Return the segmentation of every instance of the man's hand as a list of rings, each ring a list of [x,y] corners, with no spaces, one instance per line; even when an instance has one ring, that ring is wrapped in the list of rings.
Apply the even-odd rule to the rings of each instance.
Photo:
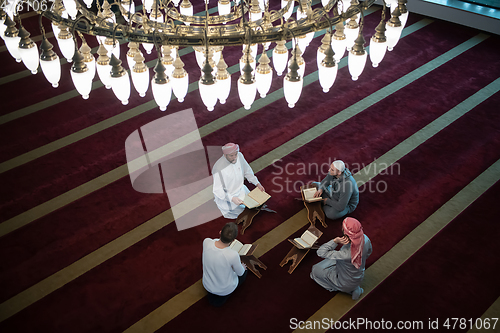
[[[336,237],[334,240],[335,243],[345,245],[349,243],[349,238],[346,236],[342,236],[344,237]]]
[[[320,189],[316,191],[314,195],[315,199],[317,197],[320,197],[322,195],[323,191],[324,190]]]
[[[257,187],[260,191],[265,192],[265,188],[259,183],[258,182]]]
[[[242,200],[238,197],[233,197],[232,200],[232,202],[236,204],[236,205],[240,205],[243,204],[243,200]]]
[[[241,263],[245,270],[247,270],[248,269],[246,264],[242,262],[243,263]]]

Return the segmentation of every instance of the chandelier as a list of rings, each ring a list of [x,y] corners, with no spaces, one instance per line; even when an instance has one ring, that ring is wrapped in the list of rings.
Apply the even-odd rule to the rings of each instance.
[[[198,83],[201,100],[211,112],[218,101],[223,105],[231,92],[231,77],[223,56],[225,46],[242,46],[242,56],[239,62],[240,72],[237,88],[240,99],[245,109],[250,109],[257,93],[264,99],[270,88],[274,72],[267,51],[272,43],[276,43],[271,56],[274,70],[279,77],[288,68],[283,80],[284,95],[289,107],[293,108],[301,95],[305,65],[302,55],[317,31],[327,30],[317,51],[317,61],[319,82],[324,92],[328,92],[336,79],[338,63],[348,50],[348,68],[353,80],[357,80],[365,66],[368,55],[363,35],[364,13],[376,0],[357,1],[321,0],[321,4],[313,4],[311,0],[281,0],[281,6],[271,10],[269,0],[218,0],[218,15],[209,15],[209,0],[205,0],[205,15],[193,15],[193,6],[189,0],[142,0],[142,11],[135,12],[134,0],[41,0],[1,0],[0,19],[0,33],[10,53],[18,63],[22,61],[33,74],[37,73],[39,66],[51,85],[57,88],[61,75],[61,61],[46,36],[42,18],[49,19],[62,56],[72,63],[71,76],[76,89],[84,99],[88,99],[96,72],[106,89],[110,89],[125,106],[131,94],[131,81],[138,94],[143,98],[150,86],[155,100],[161,110],[165,111],[172,98],[172,91],[179,102],[183,102],[188,90],[189,76],[179,55],[179,48],[190,47],[194,49],[201,76]],[[406,6],[407,0],[383,0],[381,19],[370,42],[370,57],[373,67],[377,67],[387,50],[391,51],[397,43],[408,16]],[[23,27],[20,12],[25,4],[38,12],[42,40],[40,51],[30,37],[30,33]],[[151,79],[140,45],[149,54],[154,48],[158,54],[158,59]],[[120,59],[120,42],[128,42],[128,52],[121,58],[126,58],[129,71],[124,68]],[[99,42],[96,59],[86,41],[89,36],[95,36]],[[292,41],[291,57],[286,46],[287,41]],[[390,8],[390,19],[385,21],[386,7]],[[257,63],[258,45],[262,45],[262,53]],[[299,3],[293,17],[295,1]],[[81,41],[79,48],[77,35]]]

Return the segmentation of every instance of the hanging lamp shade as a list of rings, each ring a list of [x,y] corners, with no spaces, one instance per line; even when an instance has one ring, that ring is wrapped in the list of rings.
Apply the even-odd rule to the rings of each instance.
[[[117,98],[121,101],[123,105],[128,105],[128,100],[130,96],[130,82],[128,73],[121,65],[122,62],[113,53],[110,60],[111,70],[111,86],[112,90]]]
[[[73,58],[73,63],[71,69],[71,76],[74,84],[77,91],[82,95],[83,99],[88,99],[91,89],[92,85],[92,81],[87,73],[88,69],[84,61],[83,55],[77,50],[75,50]]]
[[[306,36],[304,35],[296,38],[297,42],[297,45],[294,38],[292,41],[292,49],[293,49],[298,45],[300,49],[305,51],[307,47],[308,43],[307,44]]]
[[[73,57],[75,52],[75,42],[73,38],[73,35],[68,31],[68,27],[61,23],[59,26],[60,31],[58,35],[57,41],[58,41],[59,48],[63,56],[66,58],[67,62],[72,62]]]
[[[318,47],[317,52],[317,66],[319,70],[319,68],[325,56],[326,50],[331,47],[331,37],[330,33],[326,32],[321,41],[322,44]]]
[[[164,19],[163,13],[162,13],[158,7],[159,3],[157,1],[159,0],[155,0],[153,3],[153,7],[149,16],[150,20],[154,22],[163,23]]]
[[[218,9],[219,15],[225,15],[230,14],[231,8],[231,4],[229,0],[219,0],[218,3]],[[226,24],[226,22],[223,22],[223,24]]]
[[[173,63],[174,69],[171,76],[172,88],[174,94],[179,102],[182,103],[184,99],[187,94],[189,85],[189,77],[188,73],[184,68],[184,64],[180,58],[178,54],[178,50],[176,48],[176,55],[175,59]]]
[[[227,65],[221,53],[220,59],[217,65],[216,83],[217,87],[218,98],[221,104],[225,104],[228,97],[230,93],[231,85],[231,76],[227,69]]]
[[[193,16],[193,7],[190,1],[188,0],[182,0],[181,4],[180,5],[180,13],[183,15],[189,16]],[[189,26],[191,24],[188,22],[184,23]]]
[[[300,77],[303,77],[305,72],[305,68],[306,64],[302,56],[301,48],[297,45],[292,51],[292,56],[289,61],[289,69],[293,61],[295,61],[299,67],[298,69],[298,73]]]
[[[78,13],[78,12],[75,0],[63,0],[64,7],[71,18],[73,20],[75,20]]]
[[[263,12],[265,9],[266,0],[258,0],[259,4],[259,6],[262,10]]]
[[[255,78],[257,85],[257,89],[259,93],[261,98],[265,98],[270,89],[273,77],[272,73],[272,69],[270,65],[269,66],[270,60],[264,50],[259,60],[259,64],[256,69],[255,74]]]
[[[212,59],[213,57],[214,64],[218,64],[222,53],[222,51],[224,48],[224,46],[214,46],[212,47],[213,51],[213,54]]]
[[[22,25],[19,31],[19,37],[21,37],[19,44],[19,51],[21,55],[22,60],[25,66],[30,70],[32,74],[36,74],[39,64],[39,54],[38,49],[36,45],[30,38],[30,34]]]
[[[161,48],[163,56],[162,58],[162,62],[165,67],[165,72],[168,77],[171,77],[172,73],[174,69],[174,64],[173,66],[174,59],[171,55],[171,47],[168,45],[163,45]]]
[[[262,17],[262,10],[260,6],[259,5],[259,0],[251,0],[250,17],[250,21],[256,21],[261,19]]]
[[[129,49],[126,54],[126,56],[128,67],[131,71],[135,65],[135,60],[134,60],[137,53],[140,53],[139,48],[139,44],[135,42],[129,42],[128,45]]]
[[[400,19],[399,21],[400,12],[397,6],[392,13],[391,18],[386,24],[386,29],[387,47],[388,51],[392,51],[398,42],[400,38],[403,29]]]
[[[15,28],[15,23],[11,20],[9,15],[7,15],[4,23],[6,27],[4,34],[4,40],[8,50],[11,55],[17,62],[21,62],[22,58],[19,49],[19,44],[21,37],[18,36],[19,32],[17,28]]]
[[[407,0],[398,0],[398,5],[400,13],[400,15],[399,17],[403,30],[405,26],[408,18],[409,13],[406,6]]]
[[[83,0],[87,8],[90,9],[92,7],[93,1],[94,0]]]
[[[273,24],[271,22],[270,13],[267,11],[265,11],[262,23],[262,28],[263,26],[264,30],[269,30],[273,28]],[[265,50],[267,51],[268,50],[271,43],[272,42],[266,42],[262,44],[264,49]]]
[[[127,11],[128,11],[128,15],[123,15],[125,20],[128,22],[129,22],[129,18],[132,17],[135,12],[135,5],[133,1],[131,0],[122,0],[121,3],[123,8]],[[86,0],[89,1],[91,0]]]
[[[151,12],[154,1],[155,0],[142,0],[143,5],[146,10],[148,13]]]
[[[302,76],[298,74],[299,66],[296,60],[295,55],[291,59],[291,63],[289,67],[289,70],[287,74],[284,79],[283,87],[285,99],[287,101],[289,108],[293,108],[300,97],[303,86],[303,81]]]
[[[3,12],[4,15],[5,16],[0,18],[0,36],[3,40],[4,38],[4,34],[7,27],[4,23],[5,23],[5,19],[7,15]]]
[[[84,61],[87,66],[88,70],[87,73],[90,77],[92,81],[93,80],[95,76],[96,68],[96,62],[94,57],[91,53],[91,49],[85,41],[83,41],[80,50],[81,53],[84,58]]]
[[[243,75],[245,66],[248,62],[252,69],[252,73],[254,71],[256,67],[256,63],[255,58],[252,54],[253,54],[253,50],[249,49],[248,45],[247,44],[244,48],[243,54],[241,58],[239,63],[240,67],[240,74]]]
[[[344,7],[345,9],[347,5],[347,9],[346,11],[348,12],[352,10],[356,10],[354,9],[359,6],[359,1],[357,0],[351,0],[350,4],[349,1],[345,1]],[[356,22],[358,25],[360,22],[360,15],[357,14],[352,17]]]
[[[51,83],[54,88],[58,88],[61,75],[61,66],[59,58],[57,54],[52,50],[53,46],[46,38],[45,34],[43,34],[43,39],[41,44],[40,65],[43,73],[47,80]]]
[[[101,7],[102,9],[101,14],[107,21],[111,21],[114,23],[116,23],[116,17],[115,13],[111,10],[111,5],[110,5],[108,0],[104,0],[102,5]],[[71,1],[75,1],[77,0],[73,0]]]
[[[107,49],[101,44],[100,45],[97,52],[99,56],[96,63],[96,67],[99,78],[106,89],[111,89],[111,73],[110,75],[111,69],[110,60]]]
[[[51,22],[52,30],[55,38],[58,39],[59,37],[58,38],[60,31],[60,29],[58,24],[53,22]],[[98,36],[97,37],[98,39]]]
[[[147,54],[151,54],[154,47],[154,44],[150,43],[141,43],[142,47],[143,47]]]
[[[251,44],[250,49],[250,54],[253,59],[256,59],[257,54],[258,50],[258,44]],[[242,58],[244,58],[246,53],[246,50],[248,46],[248,45],[243,44],[245,45],[242,45],[242,50],[243,54]],[[244,63],[246,61],[242,61],[244,65]],[[255,70],[255,66],[251,66],[254,68]],[[241,67],[243,67],[242,65]]]
[[[136,52],[134,60],[134,66],[131,71],[131,76],[133,84],[135,89],[138,93],[140,97],[144,97],[149,87],[150,78],[149,73],[149,69],[144,63],[145,59],[140,52]]]
[[[161,59],[158,59],[157,64],[154,69],[155,73],[156,73],[151,82],[152,90],[155,101],[158,105],[161,111],[165,111],[171,99],[172,90],[171,83],[168,77],[165,72],[165,68],[162,63]]]
[[[341,13],[345,13],[349,7],[350,6],[350,2],[348,0],[346,1],[338,1],[337,4],[338,12]]]
[[[108,50],[109,54],[114,54],[117,59],[120,59],[120,45],[118,41],[119,40],[115,40],[113,44],[113,38],[107,36],[103,44],[106,49]]]
[[[202,71],[203,75],[201,77],[199,81],[199,89],[201,98],[206,107],[208,111],[213,111],[214,107],[217,102],[218,97],[216,81],[212,74],[213,69],[210,63],[208,54],[206,54],[206,59]]]
[[[246,56],[246,60],[245,64],[243,68],[243,73],[238,80],[238,91],[240,99],[246,110],[249,110],[254,101],[257,90],[255,76],[252,74],[253,70],[252,66],[250,64],[251,56],[249,50]]]
[[[359,26],[355,19],[351,18],[348,23],[345,26],[344,32],[346,37],[346,47],[347,51],[350,51],[353,46],[354,42],[357,37],[359,33]]]
[[[62,0],[55,0],[52,6],[52,10],[57,14],[66,19],[69,17],[67,12],[66,12],[62,2]],[[59,24],[52,21],[51,24],[54,35],[57,39],[60,32]]]
[[[367,57],[367,53],[364,47],[365,40],[362,34],[360,33],[354,44],[354,45],[349,54],[348,59],[348,68],[351,75],[353,81],[356,81],[361,74],[365,66]]]
[[[278,41],[276,46],[273,51],[273,64],[274,68],[277,73],[278,76],[281,76],[286,67],[288,59],[288,50],[285,45],[287,41],[283,40],[280,40],[282,41]]]
[[[175,7],[178,7],[180,2],[180,0],[174,0],[172,1]]]
[[[331,39],[331,44],[333,50],[335,54],[334,59],[338,64],[344,55],[346,50],[347,40],[346,36],[344,32],[344,27],[343,22],[338,22],[340,23],[337,23],[335,32]]]
[[[393,10],[398,4],[398,0],[385,0],[387,7],[391,8]]]
[[[385,23],[383,19],[376,28],[376,33],[372,37],[370,41],[370,58],[373,67],[377,67],[384,57],[387,49],[387,40],[385,34]]]
[[[328,93],[335,80],[337,75],[338,67],[334,58],[334,52],[330,44],[327,48],[325,55],[318,68],[319,81],[324,93]]]
[[[205,59],[205,47],[201,46],[193,46],[194,51],[196,60],[200,70],[204,67],[203,66]]]
[[[285,14],[283,16],[284,20],[286,21],[290,18],[293,13],[294,7],[294,0],[285,0],[281,0],[281,8],[285,8],[289,2],[290,1],[291,1],[291,4],[289,8]]]

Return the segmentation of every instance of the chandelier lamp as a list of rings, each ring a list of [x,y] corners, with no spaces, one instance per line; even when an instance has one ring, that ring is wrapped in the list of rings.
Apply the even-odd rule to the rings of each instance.
[[[0,33],[11,56],[18,62],[22,62],[35,75],[39,67],[51,85],[56,88],[61,77],[61,58],[71,63],[71,77],[77,91],[85,99],[89,98],[95,73],[106,88],[111,90],[124,106],[129,103],[132,87],[143,98],[150,87],[154,98],[161,111],[165,111],[174,94],[178,102],[183,102],[189,88],[189,75],[179,54],[180,49],[189,47],[194,49],[198,66],[190,71],[201,70],[201,75],[198,84],[201,99],[209,111],[213,111],[218,101],[223,105],[231,93],[231,75],[222,53],[225,47],[242,46],[242,56],[239,61],[240,73],[237,83],[238,94],[245,109],[250,109],[258,93],[264,99],[270,90],[274,72],[278,76],[285,74],[283,80],[284,96],[289,107],[293,108],[300,98],[305,70],[305,62],[302,56],[317,32],[326,31],[317,52],[317,60],[319,83],[324,93],[328,93],[335,81],[340,60],[348,50],[348,69],[353,81],[357,80],[362,73],[369,55],[373,67],[377,67],[386,53],[395,47],[408,18],[407,0],[383,0],[381,19],[367,49],[363,38],[364,13],[376,0],[320,0],[282,0],[279,9],[270,10],[269,0],[217,0],[217,14],[209,15],[209,0],[204,0],[205,12],[201,15],[193,15],[193,7],[190,0],[142,0],[142,11],[135,12],[135,0],[56,0],[49,2],[42,0],[0,0]],[[22,23],[20,12],[24,5],[37,10],[42,40],[39,50]],[[49,19],[61,54],[56,54],[47,38],[42,17]],[[141,49],[150,55],[154,48],[159,56],[152,77]],[[85,38],[98,38],[97,59]],[[128,43],[128,52],[120,54],[120,43]],[[291,56],[286,45],[291,40]],[[271,52],[267,52],[272,43],[276,44]],[[387,6],[391,17],[386,21]],[[257,60],[257,55],[260,44],[262,52]],[[297,3],[296,17],[292,14]]]

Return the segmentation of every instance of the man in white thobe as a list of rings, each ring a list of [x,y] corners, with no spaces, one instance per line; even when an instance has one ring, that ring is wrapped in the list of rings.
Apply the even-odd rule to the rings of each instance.
[[[266,191],[260,183],[242,154],[239,150],[239,146],[233,143],[229,143],[222,147],[223,156],[215,163],[212,172],[214,182],[213,185],[214,200],[224,217],[230,219],[236,219],[244,209],[243,201],[245,196],[250,191],[244,184],[245,177],[249,182],[258,187],[262,191]]]

